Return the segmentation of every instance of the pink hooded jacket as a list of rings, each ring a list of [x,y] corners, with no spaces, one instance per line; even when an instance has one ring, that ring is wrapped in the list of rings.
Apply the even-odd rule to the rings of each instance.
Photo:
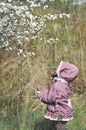
[[[69,100],[70,94],[70,82],[74,80],[78,75],[79,71],[77,67],[74,65],[70,63],[61,61],[59,66],[56,71],[56,72],[58,76],[59,77],[55,77],[55,81],[57,81],[53,83],[50,88],[44,90],[38,91],[40,92],[39,95],[40,100],[44,103],[47,104],[47,108],[45,112],[45,118],[52,120],[53,120],[57,121],[55,120],[68,121],[73,119],[73,117],[72,108],[70,98]]]

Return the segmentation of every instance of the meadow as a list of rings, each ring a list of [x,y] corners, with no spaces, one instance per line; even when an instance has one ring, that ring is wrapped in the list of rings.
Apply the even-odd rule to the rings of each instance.
[[[72,63],[79,67],[79,75],[75,81],[71,85],[71,99],[74,111],[73,110],[74,115],[74,119],[67,124],[68,130],[86,130],[86,70],[86,42],[85,44],[86,38],[86,18],[85,14],[86,10],[86,4],[80,6],[76,5],[74,6],[69,3],[63,3],[57,1],[53,2],[42,3],[42,5],[36,3],[35,6],[33,3],[25,2],[19,2],[11,2],[10,3],[4,2],[0,2],[0,26],[1,30],[0,47],[0,130],[55,130],[54,123],[48,120],[44,119],[43,115],[46,107],[44,104],[39,101],[35,94],[35,90],[39,89],[43,89],[48,87],[51,85],[52,81],[51,75],[55,72],[58,65],[61,60],[67,61]]]

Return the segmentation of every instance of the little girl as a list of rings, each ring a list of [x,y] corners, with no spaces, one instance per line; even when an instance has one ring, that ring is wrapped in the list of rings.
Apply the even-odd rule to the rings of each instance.
[[[50,86],[50,88],[43,90],[36,91],[37,95],[43,103],[47,104],[47,109],[46,109],[44,117],[47,119],[54,121],[56,121],[56,129],[59,130],[66,130],[66,123],[71,120],[73,119],[73,112],[70,99],[69,100],[70,94],[70,82],[71,82],[77,77],[79,72],[78,68],[74,65],[70,63],[61,61],[59,66],[58,67],[56,71],[57,76],[55,77],[54,78],[55,82]]]

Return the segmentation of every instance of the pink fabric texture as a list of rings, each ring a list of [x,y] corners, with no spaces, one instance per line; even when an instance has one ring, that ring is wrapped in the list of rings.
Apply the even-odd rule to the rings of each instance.
[[[55,120],[68,121],[72,119],[73,119],[73,112],[71,103],[70,98],[70,82],[74,80],[78,75],[79,71],[77,67],[74,65],[70,63],[66,62],[61,62],[61,64],[58,70],[57,75],[59,72],[59,77],[63,79],[63,80],[59,80],[57,78],[57,81],[53,83],[50,87],[50,88],[44,90],[40,90],[40,92],[39,97],[42,102],[46,104],[47,104],[47,108],[45,112],[45,118],[52,120]],[[68,82],[63,82],[64,79],[66,81]]]

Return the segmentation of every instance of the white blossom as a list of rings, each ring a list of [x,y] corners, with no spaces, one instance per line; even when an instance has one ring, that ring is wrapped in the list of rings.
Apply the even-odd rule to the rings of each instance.
[[[12,2],[12,0],[8,0],[8,2]]]
[[[44,28],[46,31],[46,22],[49,21],[53,21],[57,19],[57,18],[61,18],[62,19],[63,17],[70,18],[70,14],[63,13],[61,14],[53,14],[49,13],[45,15],[41,15],[37,16],[38,15],[33,15],[32,10],[30,12],[30,9],[34,9],[38,7],[39,7],[44,4],[44,10],[45,9],[49,6],[44,3],[48,2],[48,0],[39,0],[41,1],[37,3],[37,0],[31,1],[33,0],[28,0],[26,1],[30,3],[30,8],[28,6],[26,5],[22,5],[22,3],[19,5],[12,4],[12,0],[9,0],[7,1],[11,3],[0,2],[0,14],[3,14],[0,17],[0,33],[1,37],[0,42],[0,49],[5,48],[6,51],[14,51],[16,52],[18,56],[23,55],[24,57],[29,56],[33,56],[36,54],[33,52],[27,52],[24,48],[23,49],[24,45],[23,41],[24,37],[28,37],[29,41],[32,40],[38,39],[38,38],[46,43],[54,43],[60,40],[56,37],[55,38],[51,37],[48,38],[41,34],[45,33],[44,32]],[[54,1],[55,0],[51,0],[49,1]]]

